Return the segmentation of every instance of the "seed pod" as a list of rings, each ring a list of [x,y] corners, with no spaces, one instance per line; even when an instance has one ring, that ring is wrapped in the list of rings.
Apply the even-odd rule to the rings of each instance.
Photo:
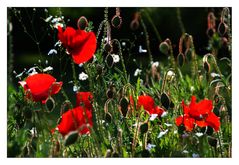
[[[168,55],[169,53],[169,47],[168,43],[164,41],[165,42],[161,42],[159,46],[159,49],[163,54]]]
[[[77,24],[78,29],[82,30],[86,30],[84,29],[88,26],[88,22],[86,18],[86,17],[82,16],[78,19]]]
[[[108,112],[105,114],[105,120],[107,123],[111,123],[112,119],[112,115]]]
[[[64,145],[67,146],[68,146],[76,142],[78,138],[78,131],[74,131],[70,132],[70,133],[66,135],[64,142]]]
[[[206,60],[203,64],[203,66],[206,72],[209,73],[210,71],[210,65]]]
[[[216,147],[217,145],[217,139],[213,137],[209,136],[208,137],[208,141],[209,145],[213,146],[211,147]]]
[[[177,57],[177,61],[180,67],[182,67],[185,61],[185,57],[183,53],[179,53]]]
[[[110,54],[109,53],[106,57],[106,64],[108,68],[112,68],[114,63],[114,60],[112,55]]]
[[[125,97],[123,97],[120,101],[121,112],[124,117],[126,117],[128,110],[129,100]]]
[[[161,96],[161,100],[162,106],[166,109],[168,109],[170,104],[170,100],[167,94],[165,93],[164,92]]]
[[[140,132],[143,134],[147,132],[148,130],[148,123],[147,122],[140,125]]]
[[[122,17],[121,17],[117,15],[116,15],[112,18],[111,23],[114,28],[120,29],[119,28],[121,27],[122,23]]]

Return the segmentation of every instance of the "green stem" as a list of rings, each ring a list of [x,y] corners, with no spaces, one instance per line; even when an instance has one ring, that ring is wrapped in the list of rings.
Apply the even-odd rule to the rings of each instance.
[[[182,21],[180,8],[176,8],[176,13],[179,25],[182,35],[183,34],[186,32]]]
[[[149,14],[147,10],[143,10],[142,12],[143,12],[151,25],[155,33],[159,43],[163,42],[162,41],[161,37],[154,23]]]

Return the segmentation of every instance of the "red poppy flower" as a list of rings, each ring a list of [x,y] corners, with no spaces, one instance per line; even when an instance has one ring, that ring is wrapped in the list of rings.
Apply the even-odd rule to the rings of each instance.
[[[184,113],[184,115],[178,117],[175,121],[176,125],[179,126],[182,124],[184,125],[187,131],[192,131],[193,127],[194,129],[195,124],[200,127],[204,127],[209,126],[213,128],[214,128],[215,131],[218,131],[220,127],[220,118],[215,115],[212,110],[213,110],[213,105],[211,100],[207,100],[205,99],[201,101],[198,103],[196,103],[196,97],[194,96],[192,96],[190,105],[189,106],[185,105],[184,101],[182,101],[182,105]]]
[[[177,126],[181,126],[179,125],[183,124],[187,132],[188,131],[192,131],[194,127],[195,121],[196,120],[192,118],[187,115],[183,115],[185,116],[180,116],[176,118],[176,122],[175,120]]]
[[[23,87],[25,91],[27,99],[31,99],[36,102],[40,101],[44,104],[49,96],[56,94],[60,91],[62,84],[62,82],[56,82],[56,79],[52,76],[48,74],[44,74],[40,73],[41,74],[36,74],[28,76],[25,81],[18,82],[23,86]]]
[[[138,110],[139,108],[143,107],[143,109],[147,111],[150,114],[158,114],[159,117],[161,117],[162,113],[163,115],[164,110],[158,106],[155,106],[155,103],[152,97],[147,95],[141,95],[138,97],[137,106]],[[131,95],[130,100],[131,105],[134,105],[134,102],[132,97]]]
[[[76,104],[77,106],[81,106],[83,103],[83,107],[84,106],[88,109],[92,109],[92,106],[93,96],[91,92],[78,92],[76,95]]]
[[[79,132],[79,134],[88,134],[90,131],[87,125],[88,123],[91,127],[93,124],[92,119],[92,115],[91,111],[87,109],[80,106],[77,107],[69,110],[63,114],[60,122],[58,126],[57,127],[59,132],[64,136],[71,132],[71,131],[75,131],[78,130]]]
[[[63,31],[62,27],[58,26],[58,38],[62,43],[72,57],[74,62],[77,64],[80,64],[86,62],[93,57],[93,55],[96,49],[96,37],[94,33],[92,32],[87,32],[84,30],[79,30],[81,29],[75,30],[75,29],[71,27],[67,27],[63,33]]]

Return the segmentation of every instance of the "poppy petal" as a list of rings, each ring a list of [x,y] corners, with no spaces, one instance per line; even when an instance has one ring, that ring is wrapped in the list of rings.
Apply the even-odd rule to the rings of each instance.
[[[219,130],[220,126],[220,118],[213,113],[210,113],[206,119],[206,121],[208,125],[209,126],[213,128],[215,128],[213,129],[217,132]]]

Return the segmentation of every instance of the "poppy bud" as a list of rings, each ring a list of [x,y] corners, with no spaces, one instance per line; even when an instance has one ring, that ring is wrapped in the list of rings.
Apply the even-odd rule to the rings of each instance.
[[[169,51],[169,47],[168,43],[164,41],[165,42],[161,42],[159,46],[159,49],[163,54],[168,55]]]
[[[103,67],[99,64],[97,64],[96,67],[97,74],[100,75],[103,73]]]
[[[64,142],[64,145],[67,146],[68,146],[76,142],[78,138],[78,131],[74,131],[70,132],[70,133],[66,135]]]
[[[55,102],[53,98],[51,97],[50,96],[47,100],[45,105],[47,112],[52,112],[55,107]]]
[[[121,112],[124,117],[126,117],[128,109],[129,101],[126,97],[123,97],[120,101]]]
[[[177,57],[177,61],[180,67],[182,67],[184,63],[185,59],[185,58],[184,54],[180,53],[179,53]]]
[[[161,96],[161,100],[162,106],[166,109],[168,109],[170,104],[170,100],[167,94],[165,93],[164,92]]]
[[[143,134],[147,132],[148,130],[148,123],[147,122],[140,125],[140,132]]]
[[[215,29],[213,28],[209,28],[206,33],[208,34],[206,35],[210,38],[212,38],[215,32]]]
[[[187,50],[186,48],[185,54],[185,58],[189,61],[191,61],[192,57],[192,51],[189,47]]]
[[[111,52],[113,48],[111,44],[110,43],[106,43],[104,46],[104,50],[107,52]]]
[[[228,26],[223,22],[221,22],[218,26],[218,33],[222,36],[224,36],[226,33],[228,29]]]
[[[107,123],[111,123],[112,119],[112,115],[108,112],[105,114],[105,120]]]
[[[113,68],[112,67],[114,63],[114,60],[112,55],[110,54],[109,53],[106,57],[106,64],[109,68]]]
[[[209,73],[210,71],[210,65],[206,60],[203,64],[203,66],[206,72]]]
[[[209,136],[208,137],[208,142],[210,146],[215,147],[217,146],[217,139],[213,137]]]
[[[133,20],[130,24],[130,26],[131,30],[135,31],[136,30],[139,28],[139,21],[137,20]]]
[[[111,23],[114,28],[120,29],[119,28],[121,27],[122,21],[122,17],[121,17],[117,15],[116,15],[112,18]]]
[[[86,30],[84,29],[88,26],[88,22],[86,18],[86,17],[82,16],[78,19],[77,24],[78,29],[82,30]]]

